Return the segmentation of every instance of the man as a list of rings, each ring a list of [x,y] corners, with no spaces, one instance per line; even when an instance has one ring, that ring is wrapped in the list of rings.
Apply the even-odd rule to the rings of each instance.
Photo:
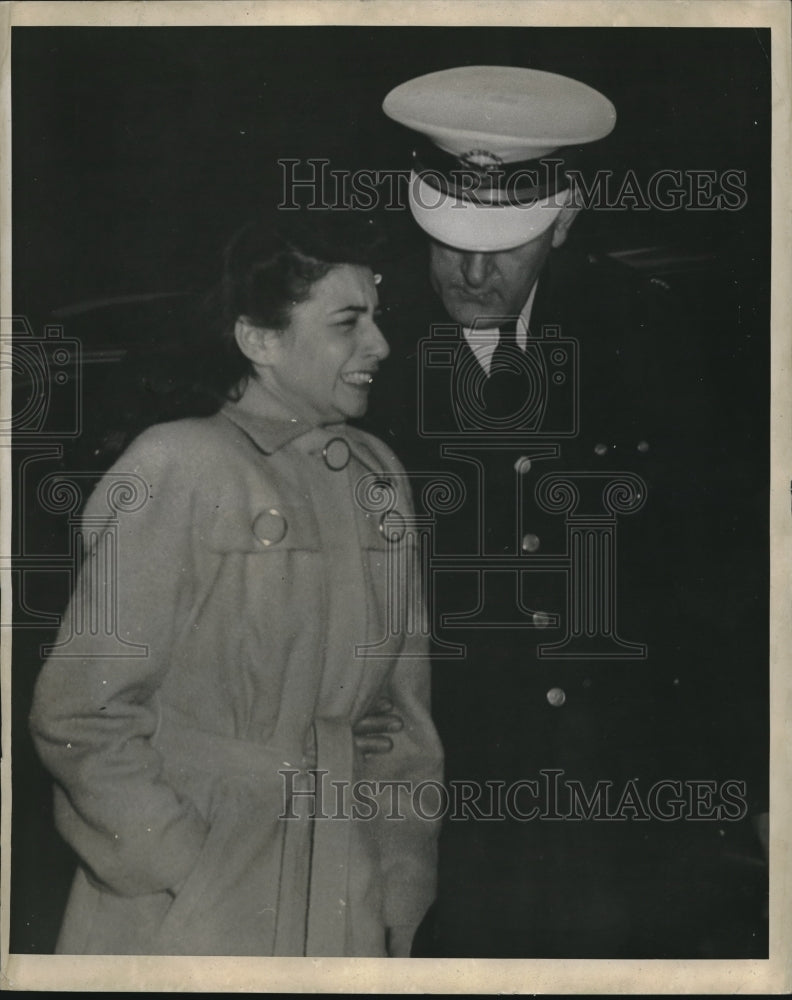
[[[596,141],[614,128],[615,110],[603,95],[565,77],[506,67],[468,67],[427,75],[397,87],[383,102],[386,114],[417,132],[409,207],[428,240],[431,302],[407,267],[387,280],[394,356],[391,399],[381,395],[371,421],[412,471],[416,496],[431,524],[426,571],[435,654],[433,710],[445,749],[449,803],[442,842],[438,904],[416,940],[413,955],[497,957],[751,957],[766,947],[760,915],[766,872],[746,814],[766,808],[766,590],[760,455],[755,446],[722,450],[746,431],[743,411],[730,393],[737,367],[714,369],[699,327],[702,317],[722,337],[731,314],[713,279],[687,298],[592,254],[580,259],[563,250],[580,207],[568,175],[569,147]]]

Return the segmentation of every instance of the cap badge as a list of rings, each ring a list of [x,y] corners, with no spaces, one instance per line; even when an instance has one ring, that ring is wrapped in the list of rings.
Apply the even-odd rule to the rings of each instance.
[[[484,173],[495,169],[502,166],[504,161],[498,156],[490,151],[483,149],[473,149],[466,153],[459,155],[458,159],[466,165],[479,172]]]

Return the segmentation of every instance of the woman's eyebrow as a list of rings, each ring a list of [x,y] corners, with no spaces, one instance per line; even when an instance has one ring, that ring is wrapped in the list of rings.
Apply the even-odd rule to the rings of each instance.
[[[367,312],[369,307],[367,305],[349,304],[331,311],[329,315],[351,311],[359,313],[363,313]]]

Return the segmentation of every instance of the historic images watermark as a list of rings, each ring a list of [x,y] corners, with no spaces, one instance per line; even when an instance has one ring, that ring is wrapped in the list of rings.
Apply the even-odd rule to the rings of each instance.
[[[615,211],[739,211],[747,205],[747,172],[740,169],[664,168],[643,176],[631,168],[620,173],[609,169],[598,169],[587,176],[581,169],[564,166],[564,160],[553,158],[537,160],[535,168],[506,172],[496,166],[480,170],[462,166],[447,173],[423,169],[419,175],[408,169],[368,169],[350,170],[333,168],[329,159],[317,157],[304,159],[284,157],[277,160],[280,170],[280,197],[278,208],[284,210],[350,209],[399,211],[407,209],[410,195],[421,209],[433,209],[446,204],[449,182],[458,196],[496,210],[507,205],[529,208],[539,200],[538,191],[574,189],[576,205],[582,208]],[[499,191],[499,201],[491,201],[492,190]]]
[[[0,421],[0,447],[13,454],[14,503],[10,505],[11,549],[0,556],[0,567],[10,573],[14,597],[11,616],[2,626],[16,630],[36,630],[58,625],[58,616],[36,604],[37,581],[65,576],[70,590],[74,587],[85,551],[77,510],[84,492],[90,491],[96,479],[83,472],[65,473],[51,471],[63,458],[67,444],[77,441],[84,432],[83,385],[84,346],[79,338],[68,336],[61,324],[47,324],[39,331],[28,316],[20,314],[0,318],[4,338],[0,347],[0,366],[11,374],[9,381],[13,388],[11,413]],[[55,553],[43,543],[36,516],[42,513],[71,515],[63,544]],[[108,567],[110,593],[116,593],[117,566]],[[96,617],[89,610],[85,627],[97,627]]]
[[[562,769],[539,769],[534,776],[507,783],[499,780],[476,781],[453,780],[445,784],[431,779],[417,783],[406,780],[328,780],[328,770],[287,768],[278,771],[282,780],[283,806],[280,819],[372,820],[379,817],[394,821],[416,816],[429,822],[444,818],[453,821],[557,821],[660,822],[693,821],[738,822],[747,816],[747,786],[744,780],[685,779],[663,778],[644,788],[637,778],[622,783],[604,779],[587,783],[567,776]]]

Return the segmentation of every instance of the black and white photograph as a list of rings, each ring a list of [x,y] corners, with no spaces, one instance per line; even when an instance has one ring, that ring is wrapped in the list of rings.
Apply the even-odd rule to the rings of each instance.
[[[276,989],[264,959],[311,959],[292,969],[301,990],[488,992],[697,992],[732,982],[744,992],[788,990],[788,906],[779,889],[789,856],[788,777],[789,488],[789,303],[778,277],[789,265],[789,198],[778,157],[789,141],[789,8],[772,1],[749,4],[642,5],[609,19],[606,4],[345,4],[67,4],[9,5],[2,362],[3,543],[4,979],[11,988],[58,988],[147,989],[185,957],[205,962],[208,988],[250,990]],[[162,989],[199,988],[173,970]],[[305,986],[302,967],[336,976]]]

